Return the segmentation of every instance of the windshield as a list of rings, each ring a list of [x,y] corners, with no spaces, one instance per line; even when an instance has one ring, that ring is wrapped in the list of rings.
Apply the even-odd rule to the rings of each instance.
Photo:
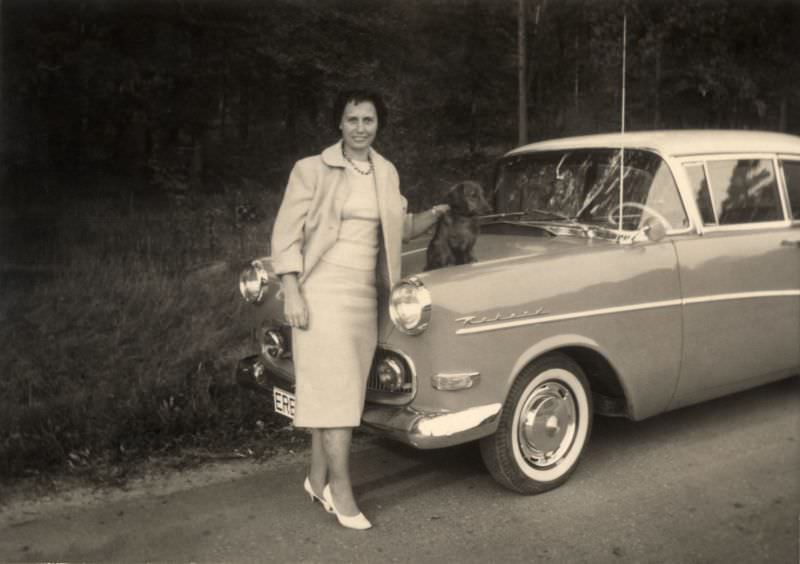
[[[494,190],[495,206],[499,213],[523,212],[527,219],[556,220],[560,218],[615,229],[619,227],[620,198],[619,194],[621,154],[620,149],[580,149],[521,154],[506,158],[500,162]],[[638,230],[648,217],[655,216],[668,230],[688,227],[689,223],[671,172],[665,162],[657,155],[648,151],[625,149],[624,160],[623,230]]]

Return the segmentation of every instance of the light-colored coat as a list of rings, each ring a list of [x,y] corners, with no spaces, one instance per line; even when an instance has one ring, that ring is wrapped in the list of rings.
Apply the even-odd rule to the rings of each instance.
[[[296,271],[301,285],[322,256],[337,240],[341,221],[342,209],[350,189],[346,177],[346,164],[341,141],[318,154],[298,161],[292,169],[284,196],[273,227],[271,250],[274,271],[279,275]],[[412,227],[411,214],[407,214],[407,201],[399,192],[399,177],[394,165],[371,149],[382,235],[378,263],[378,279],[381,284],[390,287],[400,279],[402,241],[410,236]]]

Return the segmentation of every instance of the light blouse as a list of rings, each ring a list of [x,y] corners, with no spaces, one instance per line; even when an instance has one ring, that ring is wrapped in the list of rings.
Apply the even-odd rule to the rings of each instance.
[[[346,168],[347,179],[350,189],[342,209],[341,223],[337,240],[321,259],[324,261],[360,270],[375,270],[379,246],[379,232],[380,220],[374,174],[364,175],[355,171],[349,162]]]

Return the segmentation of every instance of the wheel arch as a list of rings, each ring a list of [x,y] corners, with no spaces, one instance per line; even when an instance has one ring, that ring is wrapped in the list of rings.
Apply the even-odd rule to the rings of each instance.
[[[577,335],[566,335],[543,340],[526,350],[517,360],[506,383],[506,395],[524,368],[542,356],[554,353],[560,353],[569,357],[581,367],[591,387],[595,413],[603,415],[633,418],[634,408],[630,401],[631,397],[618,371],[596,341],[585,336]]]

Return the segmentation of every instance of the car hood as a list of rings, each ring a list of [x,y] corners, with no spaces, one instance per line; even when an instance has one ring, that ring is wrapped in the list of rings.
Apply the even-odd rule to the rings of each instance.
[[[587,237],[575,234],[554,235],[551,231],[543,227],[521,224],[503,223],[483,226],[473,251],[478,263],[501,259],[520,257],[531,257],[566,253],[588,248],[605,247],[616,244],[609,240]],[[410,242],[404,247],[403,260],[403,277],[417,274],[424,270],[429,237],[420,237]]]

